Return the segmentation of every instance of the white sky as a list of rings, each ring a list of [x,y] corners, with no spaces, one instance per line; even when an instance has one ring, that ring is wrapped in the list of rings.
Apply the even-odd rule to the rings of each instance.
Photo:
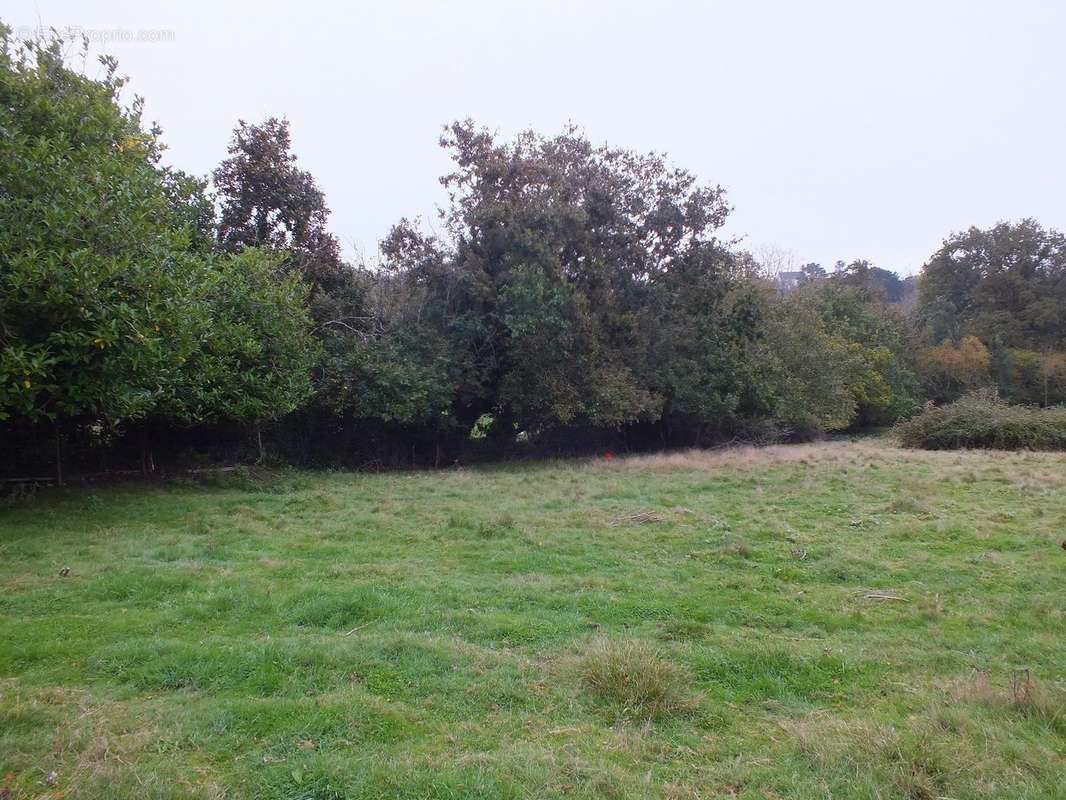
[[[668,153],[674,163],[726,188],[735,210],[726,232],[747,237],[746,247],[788,249],[798,262],[866,258],[883,267],[910,274],[954,230],[1032,215],[1049,227],[1066,228],[1066,111],[1061,97],[1066,71],[1066,2],[1001,0],[740,2],[439,0],[427,2],[146,2],[67,0],[7,0],[0,14],[9,25],[81,26],[99,39],[102,31],[167,30],[174,41],[99,43],[94,49],[115,54],[134,91],[147,97],[147,117],[162,124],[170,164],[204,175],[219,163],[236,120],[287,115],[300,163],[317,177],[333,212],[331,227],[350,251],[372,256],[389,226],[402,216],[435,219],[434,210],[445,199],[437,180],[449,165],[436,143],[442,124],[467,115],[507,136],[527,126],[551,135],[572,119],[594,142]]]

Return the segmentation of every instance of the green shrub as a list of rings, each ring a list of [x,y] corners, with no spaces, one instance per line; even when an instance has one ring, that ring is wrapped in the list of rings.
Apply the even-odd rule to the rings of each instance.
[[[911,419],[897,425],[895,430],[903,446],[937,450],[966,448],[1054,450],[1066,450],[1066,408],[1060,407],[1041,409],[1036,407],[1007,404],[993,393],[979,392],[967,395],[955,402],[941,407],[931,407]]]

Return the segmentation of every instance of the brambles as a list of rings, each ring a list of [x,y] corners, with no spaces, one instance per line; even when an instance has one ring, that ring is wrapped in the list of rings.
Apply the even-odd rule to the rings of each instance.
[[[1066,449],[1066,408],[1039,408],[1007,404],[994,395],[986,392],[972,394],[946,406],[928,408],[919,415],[896,426],[895,430],[903,446],[936,450],[968,448],[1051,450]]]

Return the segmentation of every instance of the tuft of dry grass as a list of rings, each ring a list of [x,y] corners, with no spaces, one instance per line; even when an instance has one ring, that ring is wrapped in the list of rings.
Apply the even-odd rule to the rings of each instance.
[[[996,711],[1010,710],[1027,717],[1039,720],[1054,728],[1066,727],[1066,692],[1060,688],[1048,686],[1027,669],[1013,670],[1006,685],[994,684],[986,670],[974,670],[968,677],[955,681],[950,688],[950,695],[958,701],[974,703]]]
[[[692,712],[698,706],[698,698],[688,690],[692,679],[682,667],[663,657],[657,648],[642,640],[598,640],[590,646],[581,661],[581,673],[583,681],[596,697],[615,706],[620,717],[653,720]]]
[[[754,551],[750,543],[743,539],[735,539],[721,545],[718,549],[719,556],[731,556],[746,559],[751,557]]]
[[[859,750],[870,754],[896,747],[899,735],[889,726],[882,726],[868,720],[837,717],[824,710],[816,710],[801,718],[787,718],[776,720],[779,726],[800,751],[824,768],[856,756]]]
[[[921,518],[927,519],[932,517],[932,512],[928,505],[918,499],[913,495],[902,495],[895,498],[884,509],[886,513],[893,514],[904,514],[917,516]]]
[[[919,610],[923,618],[929,621],[933,621],[942,618],[946,612],[946,606],[940,594],[936,593],[933,597],[924,599],[919,605]]]

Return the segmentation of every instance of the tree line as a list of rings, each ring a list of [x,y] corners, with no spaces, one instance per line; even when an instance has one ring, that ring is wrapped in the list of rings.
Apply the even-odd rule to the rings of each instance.
[[[951,235],[925,265],[916,286],[861,259],[829,270],[809,263],[789,292],[767,275],[766,264],[720,233],[731,210],[724,193],[658,155],[594,145],[575,127],[551,137],[528,131],[508,141],[466,119],[445,127],[440,142],[452,158],[439,234],[403,219],[383,238],[379,263],[347,263],[327,226],[329,213],[323,193],[294,156],[286,119],[236,124],[226,157],[207,181],[163,164],[161,132],[143,122],[141,100],[123,105],[123,80],[109,57],[98,79],[70,67],[60,38],[19,44],[5,28],[0,38],[0,438],[20,466],[58,457],[130,463],[151,472],[157,453],[240,451],[302,463],[441,463],[482,454],[709,443],[733,438],[772,441],[898,421],[930,401],[942,403],[989,384],[1015,402],[1048,406],[1066,401],[1066,249],[1062,235],[1029,220]]]

